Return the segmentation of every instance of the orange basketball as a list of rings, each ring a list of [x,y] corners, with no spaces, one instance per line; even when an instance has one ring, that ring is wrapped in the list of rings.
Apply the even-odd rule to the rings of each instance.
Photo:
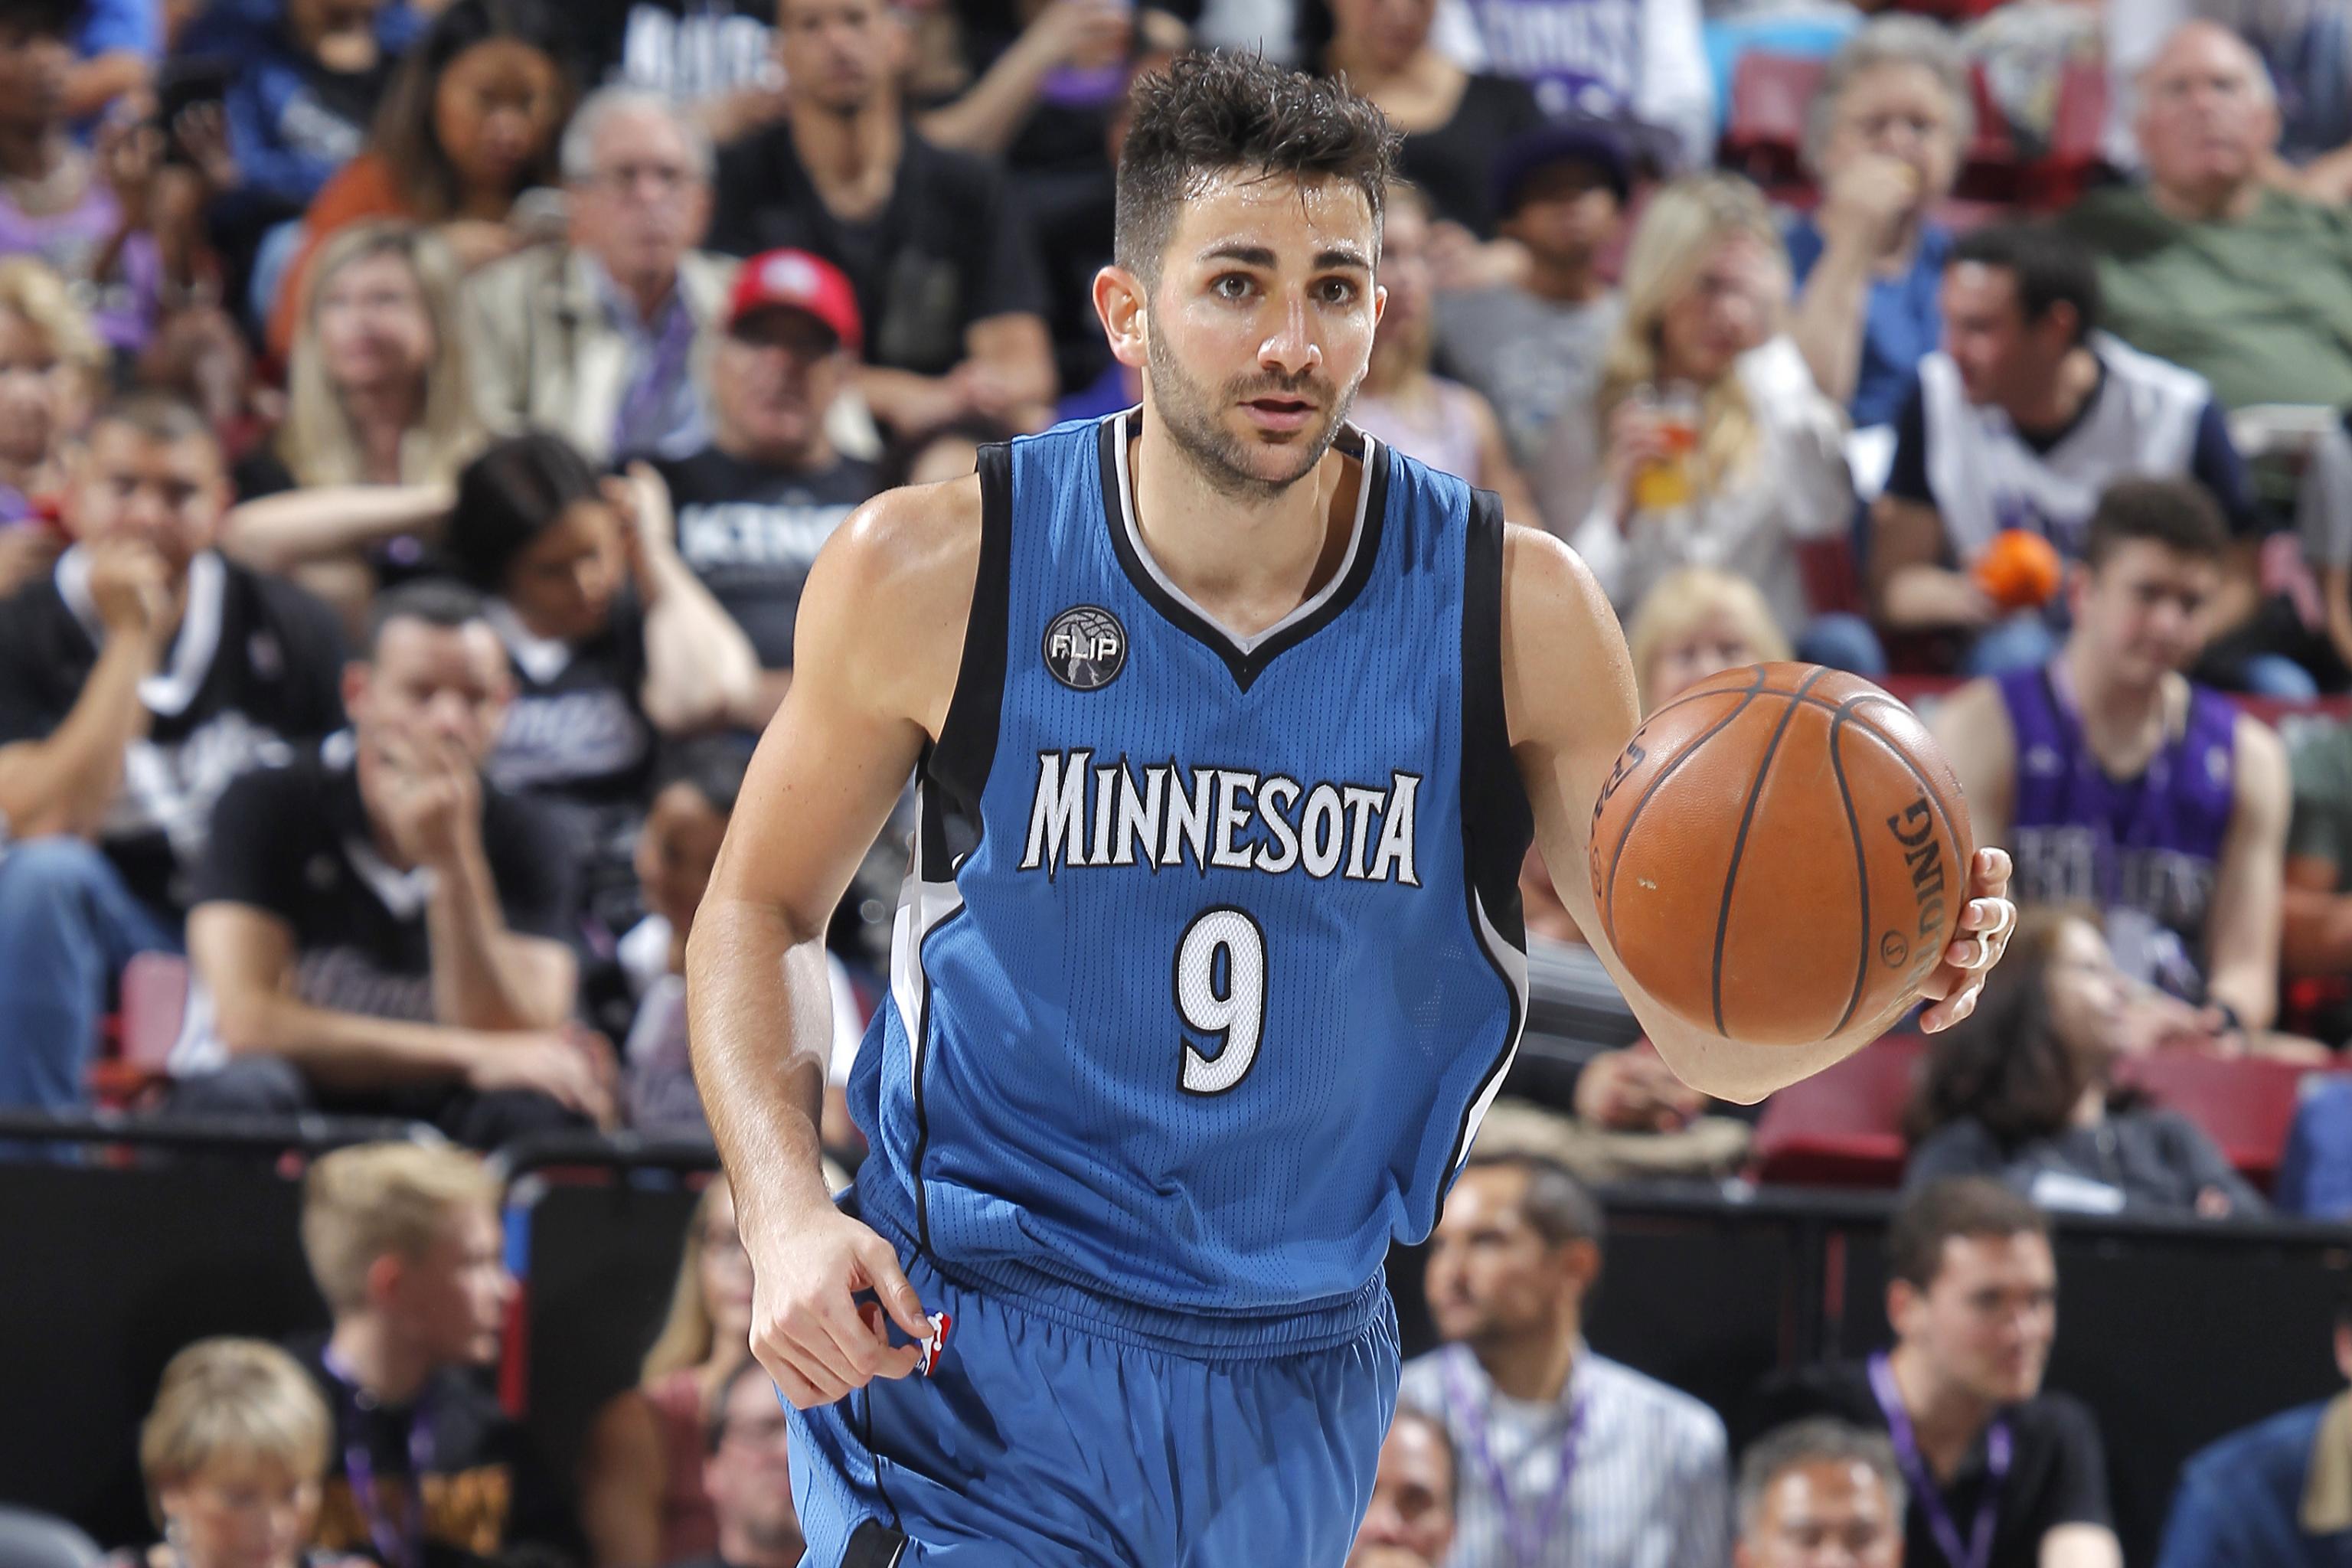
[[[1911,1003],[1951,938],[1966,891],[1972,837],[1962,792],[1939,749],[1911,709],[1865,679],[1806,664],[1777,663],[1721,671],[1651,713],[1621,755],[1596,805],[1589,851],[1601,927],[1640,985],[1685,1021],[1738,1040],[1768,1045],[1806,1045],[1856,1026],[1890,1026]]]
[[[2047,603],[2058,591],[2062,574],[2061,560],[2054,547],[2043,536],[2026,530],[2010,529],[1998,533],[1974,563],[1974,576],[1980,586],[2004,611],[2037,608]]]

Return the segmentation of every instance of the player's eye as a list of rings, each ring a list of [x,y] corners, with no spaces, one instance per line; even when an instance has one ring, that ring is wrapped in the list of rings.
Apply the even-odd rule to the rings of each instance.
[[[1238,301],[1248,298],[1255,290],[1255,281],[1244,274],[1228,273],[1216,278],[1211,284],[1212,291],[1222,299]]]
[[[1356,285],[1349,279],[1334,278],[1323,280],[1318,286],[1318,295],[1326,305],[1343,307],[1352,303],[1358,296],[1359,291]]]

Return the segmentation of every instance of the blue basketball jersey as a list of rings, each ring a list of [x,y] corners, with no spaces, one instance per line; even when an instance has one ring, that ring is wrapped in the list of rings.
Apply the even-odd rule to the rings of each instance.
[[[1499,635],[1502,521],[1496,501],[1348,427],[1340,443],[1362,466],[1352,541],[1328,586],[1256,637],[1234,637],[1190,603],[1145,551],[1128,498],[1129,412],[982,449],[980,573],[951,710],[919,771],[917,844],[896,927],[892,984],[861,1051],[851,1100],[895,1207],[942,1268],[1013,1289],[1040,1280],[1163,1311],[1278,1316],[1362,1295],[1392,1240],[1423,1238],[1517,1047],[1526,966],[1516,877],[1532,830],[1503,717]]]

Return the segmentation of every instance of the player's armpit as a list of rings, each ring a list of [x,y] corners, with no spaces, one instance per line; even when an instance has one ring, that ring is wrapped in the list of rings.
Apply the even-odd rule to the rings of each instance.
[[[1516,526],[1507,531],[1505,550],[1502,627],[1505,703],[1512,744],[1535,818],[1538,841],[1563,900],[1662,1057],[1688,1086],[1717,1099],[1749,1104],[1827,1066],[1866,1043],[1866,1036],[1840,1037],[1804,1047],[1760,1047],[1732,1040],[1680,1020],[1633,981],[1608,942],[1591,891],[1587,847],[1594,804],[1640,718],[1633,673],[1615,614],[1589,570],[1569,547],[1549,535]]]

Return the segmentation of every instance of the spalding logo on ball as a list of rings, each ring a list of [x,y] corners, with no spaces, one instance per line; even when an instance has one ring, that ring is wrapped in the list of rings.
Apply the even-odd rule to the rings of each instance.
[[[1951,937],[1974,847],[1965,800],[1942,752],[1910,708],[1867,680],[1810,665],[1777,663],[1721,671],[1650,714],[1617,763],[1597,805],[1590,846],[1591,880],[1603,927],[1636,982],[1685,1021],[1747,1042],[1800,1046],[1863,1026],[1884,1030],[1910,1006]]]

